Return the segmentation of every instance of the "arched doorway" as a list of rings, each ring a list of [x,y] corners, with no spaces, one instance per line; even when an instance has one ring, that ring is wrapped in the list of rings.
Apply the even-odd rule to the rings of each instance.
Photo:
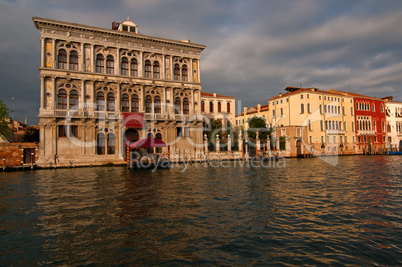
[[[156,153],[162,153],[162,148],[160,147],[156,147],[155,150]],[[157,133],[156,136],[157,139],[162,140],[162,134],[161,133]]]
[[[129,141],[135,141],[139,140],[139,134],[137,130],[130,128],[124,132],[123,140],[124,148],[125,149],[121,152],[123,153],[123,157],[126,161],[127,157],[127,149],[126,142]]]

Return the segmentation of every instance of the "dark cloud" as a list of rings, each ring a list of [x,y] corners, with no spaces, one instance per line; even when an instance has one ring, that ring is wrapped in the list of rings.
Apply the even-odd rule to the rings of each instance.
[[[41,1],[23,0],[8,1],[0,0],[1,43],[0,48],[0,97],[11,107],[11,98],[15,97],[14,106],[16,119],[23,120],[27,113],[30,122],[36,123],[39,105],[39,91],[40,85],[38,67],[40,63],[39,32],[34,28],[31,17],[36,16],[109,28],[113,21],[121,21],[128,17],[139,25],[142,34],[180,40],[189,39],[193,42],[208,45],[202,55],[201,72],[204,91],[234,96],[244,105],[253,106],[259,103],[266,104],[269,97],[280,94],[286,86],[314,86],[323,89],[334,88],[374,96],[394,95],[395,99],[402,101],[402,45],[402,16],[402,1],[359,0],[355,1],[337,0],[330,1],[308,0],[289,0],[277,1],[255,0],[246,1],[234,0],[215,1],[211,0],[150,0],[144,1],[122,0],[115,1],[95,0],[45,0]]]

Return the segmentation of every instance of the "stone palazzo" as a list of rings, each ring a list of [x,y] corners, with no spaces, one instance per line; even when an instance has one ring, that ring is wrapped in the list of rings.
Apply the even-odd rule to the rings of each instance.
[[[177,41],[139,34],[138,26],[128,19],[119,23],[113,22],[112,29],[107,29],[35,17],[33,21],[36,28],[40,31],[41,53],[40,77],[41,81],[39,118],[40,122],[40,152],[38,165],[42,167],[115,164],[124,162],[126,154],[126,141],[150,137],[162,139],[168,146],[154,152],[196,156],[203,152],[203,120],[201,112],[200,54],[206,46],[192,43],[188,40]]]

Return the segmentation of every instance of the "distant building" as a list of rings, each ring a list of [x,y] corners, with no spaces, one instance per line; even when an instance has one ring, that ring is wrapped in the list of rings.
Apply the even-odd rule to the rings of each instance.
[[[313,88],[286,87],[286,93],[273,97],[268,100],[270,113],[268,117],[270,123],[274,129],[274,142],[277,148],[279,147],[279,139],[286,139],[290,147],[290,156],[317,155],[327,155],[350,154],[355,153],[356,148],[354,116],[353,101],[353,97],[343,95],[333,90],[325,91]]]
[[[120,23],[112,23],[112,29],[107,29],[73,23],[35,17],[33,21],[41,36],[41,64],[39,68],[41,81],[39,118],[40,122],[40,156],[38,164],[42,166],[52,166],[57,162],[58,166],[116,163],[122,163],[126,154],[126,141],[149,137],[159,138],[170,146],[158,152],[166,153],[169,148],[172,154],[202,153],[202,135],[203,123],[201,111],[200,54],[206,46],[184,40],[178,41],[143,35],[139,33],[137,25],[128,19]]]
[[[356,142],[357,148],[357,153],[371,154],[384,153],[386,149],[386,138],[387,134],[386,129],[386,117],[384,100],[378,98],[370,97],[354,93],[341,91],[337,90],[336,92],[349,97],[353,97],[355,114],[354,118],[356,127],[356,134],[357,138]]]
[[[221,120],[223,126],[228,126],[228,123],[233,126],[235,121],[235,104],[236,98],[229,96],[219,95],[215,93],[211,93],[201,92],[201,114],[210,120],[213,119]]]
[[[387,134],[387,139],[386,141],[387,147],[393,151],[402,151],[402,102],[393,101],[393,96],[383,97],[385,104],[387,124],[386,126]]]
[[[243,128],[246,132],[249,127],[249,123],[248,125],[249,120],[253,118],[253,117],[262,118],[266,123],[268,128],[272,127],[271,126],[268,120],[269,112],[269,105],[261,105],[259,102],[256,107],[252,107],[248,109],[245,105],[243,108],[243,112],[237,115],[236,116],[235,120],[236,120],[235,126],[242,128]]]

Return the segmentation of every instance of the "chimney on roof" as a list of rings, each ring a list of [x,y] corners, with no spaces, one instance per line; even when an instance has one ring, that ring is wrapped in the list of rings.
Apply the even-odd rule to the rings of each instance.
[[[257,107],[258,112],[262,111],[261,110],[261,104],[259,103],[258,102]]]
[[[247,113],[247,106],[244,106],[243,109],[243,115],[246,115]]]
[[[279,97],[282,97],[282,93],[279,93]]]
[[[216,93],[214,91],[213,96],[216,97]]]

